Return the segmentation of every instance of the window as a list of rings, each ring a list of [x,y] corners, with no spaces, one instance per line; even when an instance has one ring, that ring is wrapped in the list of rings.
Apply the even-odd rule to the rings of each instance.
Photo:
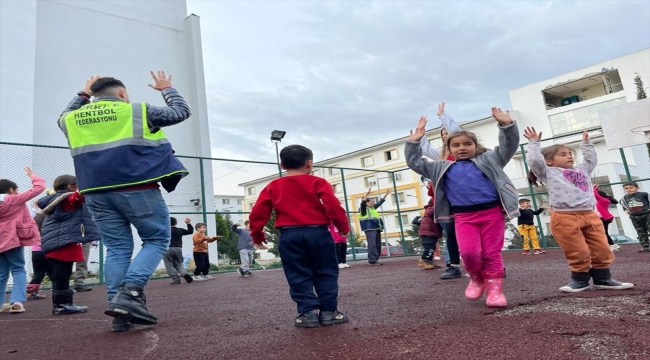
[[[319,176],[319,170],[313,170],[311,174],[314,176]]]
[[[249,205],[249,210],[252,210],[253,206],[254,206],[255,202],[250,202]]]
[[[335,168],[333,168],[339,165],[332,165],[333,167],[330,167],[328,170],[329,175],[332,176],[339,174],[340,174],[340,170]]]
[[[230,199],[222,199],[222,204],[225,205],[229,205],[230,203]]]
[[[394,177],[396,181],[400,181],[403,180],[402,172],[398,172],[394,174]]]
[[[363,157],[361,158],[361,162],[363,167],[366,167],[374,165],[374,163],[373,156],[371,155],[369,156]]]
[[[237,204],[240,205],[241,205],[243,201],[241,200],[243,199],[237,199]]]
[[[337,184],[332,184],[332,186],[334,190],[335,193],[339,193],[342,192],[342,187],[340,183],[335,183]]]
[[[364,177],[364,182],[366,187],[372,187],[377,185],[376,178],[375,176],[371,176],[367,177]]]
[[[442,142],[441,138],[437,138],[429,140],[429,144],[430,144],[432,148],[438,149],[442,148]]]
[[[600,122],[598,114],[598,110],[619,105],[626,103],[626,98],[621,98],[572,110],[549,116],[549,121],[555,135],[581,130],[594,127],[600,126]]]
[[[384,154],[385,160],[388,161],[394,160],[398,158],[398,154],[396,149],[391,149],[393,150],[385,151]]]
[[[399,227],[400,225],[400,216],[401,218],[402,224],[403,226],[407,226],[409,223],[408,219],[408,215],[404,214],[405,215],[395,216],[395,221],[396,227]]]
[[[405,203],[406,201],[406,197],[404,192],[399,192],[396,194],[391,194],[393,195],[392,197],[393,203],[394,205],[398,202],[396,201],[399,200],[399,203]]]
[[[248,195],[255,195],[256,191],[255,193],[255,187],[249,187],[247,190]]]

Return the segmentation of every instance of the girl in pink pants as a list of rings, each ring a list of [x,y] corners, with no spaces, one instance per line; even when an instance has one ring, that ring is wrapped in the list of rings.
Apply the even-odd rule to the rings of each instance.
[[[506,216],[511,218],[519,216],[518,193],[503,169],[518,149],[519,137],[517,127],[509,113],[492,107],[492,114],[499,124],[499,145],[492,152],[479,144],[474,133],[463,131],[455,132],[448,135],[445,145],[456,161],[442,160],[432,161],[422,158],[422,151],[418,145],[424,134],[424,129],[416,129],[409,137],[405,147],[405,153],[408,166],[416,172],[432,180],[435,184],[435,219],[439,222],[449,222],[452,214],[455,219],[455,227],[460,253],[471,280],[465,292],[465,297],[470,300],[478,300],[487,292],[486,305],[490,307],[506,307],[508,302],[502,292],[504,272],[501,250],[503,248]]]

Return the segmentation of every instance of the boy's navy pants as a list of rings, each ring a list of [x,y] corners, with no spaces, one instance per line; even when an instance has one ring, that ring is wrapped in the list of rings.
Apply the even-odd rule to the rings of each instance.
[[[289,284],[291,297],[297,304],[298,314],[318,309],[322,311],[337,311],[338,282],[337,284],[339,270],[335,245],[327,226],[315,226],[313,227],[289,227],[282,228],[279,243],[279,250],[285,275]]]

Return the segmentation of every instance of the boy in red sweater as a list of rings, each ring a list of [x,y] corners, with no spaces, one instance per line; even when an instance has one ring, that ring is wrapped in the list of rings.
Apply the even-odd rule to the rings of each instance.
[[[290,289],[290,295],[297,304],[298,315],[294,321],[294,326],[308,328],[343,323],[348,321],[348,317],[337,310],[338,282],[339,269],[334,243],[327,226],[332,222],[342,235],[346,236],[350,230],[347,214],[334,193],[332,186],[324,179],[311,175],[313,164],[313,154],[310,149],[299,145],[289,145],[280,152],[281,166],[288,175],[275,180],[262,190],[249,216],[251,233],[255,246],[260,249],[266,249],[262,244],[265,240],[264,228],[274,210],[276,217],[275,226],[280,230],[279,249],[283,267]]]

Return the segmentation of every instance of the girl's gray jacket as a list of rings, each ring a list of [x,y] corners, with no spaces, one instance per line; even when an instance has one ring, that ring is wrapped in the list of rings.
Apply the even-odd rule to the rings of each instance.
[[[497,125],[499,129],[499,146],[470,160],[492,181],[496,188],[503,208],[509,220],[519,216],[518,192],[503,169],[518,149],[519,139],[518,129],[516,123],[505,126]],[[405,155],[407,164],[413,171],[430,179],[434,182],[435,208],[434,218],[439,222],[445,223],[450,221],[451,207],[443,189],[444,174],[455,161],[441,160],[432,161],[424,158],[419,142],[411,142],[407,140],[405,146]]]

